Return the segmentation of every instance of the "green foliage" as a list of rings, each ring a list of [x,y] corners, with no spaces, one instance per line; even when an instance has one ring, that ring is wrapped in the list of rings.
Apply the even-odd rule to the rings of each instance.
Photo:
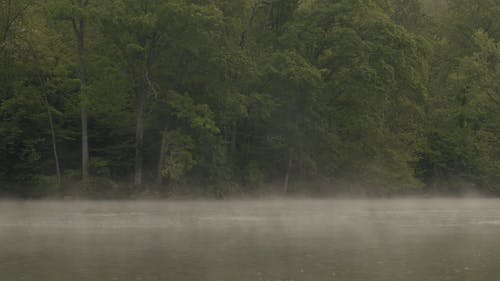
[[[113,194],[131,181],[138,151],[145,182],[171,187],[198,186],[202,193],[215,193],[218,197],[233,192],[252,192],[264,185],[275,185],[288,180],[292,191],[307,182],[342,182],[366,187],[373,193],[414,192],[424,185],[425,191],[432,191],[444,182],[496,191],[500,186],[500,117],[500,42],[500,10],[496,0],[419,1],[415,0],[274,0],[270,1],[222,0],[148,0],[56,1],[0,1],[0,189],[23,196],[65,192],[95,196]],[[87,107],[90,151],[90,182],[79,182],[81,129],[80,108]],[[54,179],[54,144],[58,149],[62,173],[62,187]],[[80,21],[84,22],[85,36],[83,54],[77,51],[74,31],[82,27]],[[140,142],[136,130],[142,123],[144,138]],[[81,73],[86,75],[85,87],[81,88]],[[122,188],[125,195],[134,189]],[[186,187],[185,192],[197,191]]]
[[[407,29],[411,31],[421,31],[428,23],[429,19],[424,12],[423,3],[418,0],[393,0],[394,12],[392,16],[394,22],[401,25]]]
[[[162,170],[162,176],[174,181],[178,180],[196,164],[191,152],[194,148],[194,144],[192,138],[188,136],[177,130],[175,131],[164,132],[163,136],[166,140],[166,146],[169,148],[166,152],[166,161]]]

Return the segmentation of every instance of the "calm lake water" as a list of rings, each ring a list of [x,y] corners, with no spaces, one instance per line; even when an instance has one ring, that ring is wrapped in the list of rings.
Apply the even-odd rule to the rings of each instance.
[[[158,280],[187,281],[210,280],[218,281],[287,280],[392,281],[396,280],[441,281],[445,280],[474,281],[500,280],[500,200],[473,199],[433,200],[283,200],[196,202],[105,202],[0,202],[0,280],[51,281]]]

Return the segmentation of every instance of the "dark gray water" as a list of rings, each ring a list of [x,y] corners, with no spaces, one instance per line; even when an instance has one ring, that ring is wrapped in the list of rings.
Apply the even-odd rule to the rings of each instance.
[[[0,202],[0,281],[26,281],[183,280],[189,281],[208,280],[220,281],[287,280],[392,281],[396,280],[435,281],[447,280],[474,281],[500,280],[500,200],[473,199],[453,200],[292,200],[200,202]]]

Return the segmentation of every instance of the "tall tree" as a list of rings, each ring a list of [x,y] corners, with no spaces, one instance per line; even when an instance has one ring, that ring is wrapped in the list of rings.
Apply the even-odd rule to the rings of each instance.
[[[46,2],[47,11],[54,19],[70,23],[74,46],[73,48],[76,55],[76,62],[79,84],[80,109],[81,155],[81,177],[84,182],[88,181],[89,169],[89,153],[88,130],[88,121],[87,96],[86,94],[88,81],[87,72],[87,25],[90,12],[89,5],[89,0],[72,0],[67,2],[55,1]],[[65,28],[60,32],[66,32]]]
[[[80,94],[83,98],[87,86],[86,63],[86,51],[85,47],[86,27],[87,21],[85,17],[85,9],[87,8],[89,1],[87,0],[77,0],[72,2],[80,12],[80,15],[72,17],[71,20],[73,30],[76,41],[76,48],[78,57],[80,88]],[[88,125],[87,106],[84,98],[81,104],[80,119],[81,117],[81,141],[82,163],[82,179],[86,181],[89,174],[89,155],[88,132]]]
[[[105,33],[110,36],[123,52],[122,56],[127,62],[130,76],[133,82],[133,91],[135,95],[136,121],[135,146],[134,185],[141,186],[143,181],[144,147],[145,114],[148,97],[155,89],[152,79],[152,69],[157,49],[157,45],[162,35],[159,31],[159,23],[158,16],[163,6],[168,5],[159,1],[150,1],[146,0],[136,1],[123,0],[117,5],[109,3],[110,7],[114,8],[109,10],[109,18],[103,18]]]

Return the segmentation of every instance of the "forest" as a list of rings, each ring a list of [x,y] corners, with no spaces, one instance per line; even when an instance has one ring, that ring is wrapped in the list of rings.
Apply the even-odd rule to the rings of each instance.
[[[228,196],[233,195],[284,194],[331,195],[349,193],[372,195],[459,193],[471,190],[490,195],[500,194],[500,0],[0,0],[0,195],[27,197],[61,196],[110,197]]]

